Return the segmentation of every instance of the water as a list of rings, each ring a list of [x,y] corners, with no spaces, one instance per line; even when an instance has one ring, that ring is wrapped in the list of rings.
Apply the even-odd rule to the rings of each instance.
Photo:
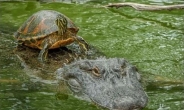
[[[137,11],[131,8],[107,9],[100,6],[110,3],[108,1],[94,1],[81,4],[46,3],[41,4],[37,2],[0,2],[0,110],[15,110],[28,109],[32,110],[36,109],[45,110],[55,109],[68,110],[99,110],[104,108],[98,107],[91,103],[80,100],[75,98],[71,95],[66,96],[61,94],[56,94],[57,86],[52,85],[29,81],[31,80],[24,72],[18,60],[15,56],[12,51],[16,44],[12,35],[25,20],[31,15],[39,10],[50,9],[61,12],[73,20],[80,28],[79,35],[83,37],[88,42],[100,50],[108,57],[122,57],[127,59],[138,68],[143,78],[143,85],[145,85],[145,90],[149,97],[149,102],[147,106],[144,110],[180,110],[184,109],[184,88],[183,84],[184,76],[183,68],[184,58],[184,46],[183,42],[184,40],[183,35],[184,25],[183,21],[184,15],[184,11],[182,10],[149,12],[150,11]],[[166,0],[162,1],[158,0],[143,1],[139,0],[139,3],[156,4],[160,5],[167,4],[173,4],[184,3],[180,0]],[[118,1],[109,1],[113,3]]]

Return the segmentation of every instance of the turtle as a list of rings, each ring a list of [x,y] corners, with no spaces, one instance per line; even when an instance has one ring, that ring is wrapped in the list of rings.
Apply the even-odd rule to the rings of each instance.
[[[74,42],[75,41],[78,43],[82,51],[82,52],[86,52],[88,49],[88,43],[81,37],[77,35],[77,33],[79,30],[79,29],[68,17],[61,13],[57,11],[51,10],[42,10],[35,13],[26,20],[14,34],[14,36],[17,40],[18,41],[18,45],[24,45],[32,48],[36,48],[41,50],[38,56],[38,60],[42,62],[45,62],[47,59],[48,51],[49,49],[53,49],[68,45]]]

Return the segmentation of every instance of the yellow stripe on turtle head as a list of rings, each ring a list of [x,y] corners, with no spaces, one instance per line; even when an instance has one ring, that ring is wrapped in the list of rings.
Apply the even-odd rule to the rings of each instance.
[[[57,19],[56,20],[56,24],[58,27],[58,34],[60,35],[64,35],[65,31],[66,33],[67,27],[67,20],[64,16],[58,15]]]

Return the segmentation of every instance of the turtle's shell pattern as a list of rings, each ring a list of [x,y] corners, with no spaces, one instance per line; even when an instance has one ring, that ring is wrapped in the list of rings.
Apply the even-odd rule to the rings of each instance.
[[[67,29],[71,29],[70,30],[73,34],[77,34],[79,28],[75,26],[75,25],[69,18],[62,14],[56,11],[50,10],[42,10],[37,12],[27,19],[23,24],[17,31],[13,36],[19,40],[23,40],[38,39],[43,38],[48,35],[58,31],[58,26],[56,25],[56,21],[58,16],[62,17],[67,20],[67,28],[62,30],[64,32],[66,32]]]

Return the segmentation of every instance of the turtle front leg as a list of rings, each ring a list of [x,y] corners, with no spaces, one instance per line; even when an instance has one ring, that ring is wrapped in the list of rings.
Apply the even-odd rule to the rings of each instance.
[[[47,42],[45,42],[42,44],[42,48],[38,56],[38,60],[43,63],[44,62],[47,60],[48,50],[50,46]]]
[[[83,52],[84,52],[88,51],[89,47],[88,43],[81,37],[80,36],[76,36],[75,40],[76,40],[80,47]]]

